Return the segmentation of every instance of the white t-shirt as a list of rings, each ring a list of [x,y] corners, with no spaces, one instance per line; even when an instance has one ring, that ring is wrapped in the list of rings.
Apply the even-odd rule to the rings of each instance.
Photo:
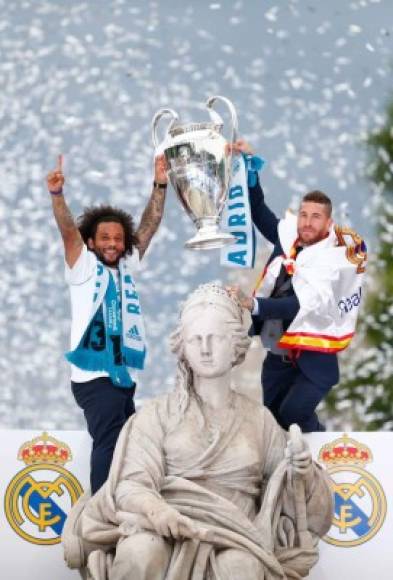
[[[71,314],[72,318],[71,329],[70,349],[73,350],[78,346],[90,320],[90,317],[95,289],[95,285],[97,262],[97,256],[84,245],[81,254],[72,268],[65,264],[65,278],[70,288],[71,304]],[[90,371],[82,370],[71,363],[71,380],[75,382],[86,382],[100,377],[109,376],[107,372],[103,371]],[[126,258],[133,274],[139,269],[139,254],[138,249],[134,248],[133,254]],[[114,268],[108,268],[113,275],[118,293],[120,290],[118,270]],[[137,381],[137,371],[132,368],[132,380]]]

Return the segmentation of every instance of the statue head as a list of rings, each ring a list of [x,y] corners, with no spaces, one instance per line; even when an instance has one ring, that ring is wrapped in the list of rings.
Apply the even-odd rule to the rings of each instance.
[[[221,285],[209,283],[199,286],[188,298],[181,308],[179,325],[171,337],[171,349],[178,356],[177,375],[177,388],[183,401],[182,407],[187,408],[190,395],[195,395],[194,384],[194,374],[204,377],[212,377],[227,373],[229,369],[241,363],[244,359],[250,343],[250,339],[243,323],[243,310],[237,298],[231,296]]]

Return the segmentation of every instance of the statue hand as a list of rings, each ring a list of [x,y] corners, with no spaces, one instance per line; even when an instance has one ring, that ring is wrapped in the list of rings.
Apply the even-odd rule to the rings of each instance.
[[[181,514],[175,509],[169,506],[149,512],[147,515],[157,534],[166,537],[178,538],[183,537],[195,538],[200,537],[200,533],[194,523],[191,519]]]
[[[285,452],[285,455],[292,466],[294,471],[305,478],[312,473],[312,455],[308,444],[302,436],[300,428],[296,425],[291,425],[290,430],[290,435]]]

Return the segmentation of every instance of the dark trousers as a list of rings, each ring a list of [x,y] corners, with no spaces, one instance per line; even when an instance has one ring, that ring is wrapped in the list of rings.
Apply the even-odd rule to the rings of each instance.
[[[107,478],[116,442],[121,429],[129,417],[135,412],[134,401],[135,388],[123,388],[114,386],[109,377],[102,377],[82,383],[71,382],[72,391],[77,403],[83,410],[87,423],[88,431],[93,441],[91,456],[91,465],[90,480],[92,494],[98,490]]]
[[[315,409],[319,403],[327,394],[333,385],[324,385],[311,380],[305,376],[297,365],[283,359],[282,355],[274,355],[269,352],[263,364],[262,373],[262,382],[264,398],[264,404],[272,413],[280,425],[287,430],[292,423],[297,423],[304,432],[325,431],[325,427],[319,422]]]

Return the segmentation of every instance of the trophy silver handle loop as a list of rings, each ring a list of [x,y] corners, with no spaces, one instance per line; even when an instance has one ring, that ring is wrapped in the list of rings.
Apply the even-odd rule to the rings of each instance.
[[[158,111],[154,116],[152,122],[152,139],[155,150],[159,146],[159,142],[157,136],[157,128],[158,124],[162,117],[166,116],[170,116],[171,118],[170,124],[168,125],[166,133],[164,139],[165,140],[168,134],[175,122],[179,120],[178,114],[172,109],[167,108],[163,108]]]
[[[233,104],[230,100],[223,96],[217,95],[209,98],[206,103],[206,107],[208,108],[210,116],[213,122],[223,125],[222,119],[218,113],[212,109],[213,104],[217,101],[221,101],[225,103],[230,112],[231,118],[231,144],[237,139],[238,127],[238,123],[237,116],[235,108]]]

